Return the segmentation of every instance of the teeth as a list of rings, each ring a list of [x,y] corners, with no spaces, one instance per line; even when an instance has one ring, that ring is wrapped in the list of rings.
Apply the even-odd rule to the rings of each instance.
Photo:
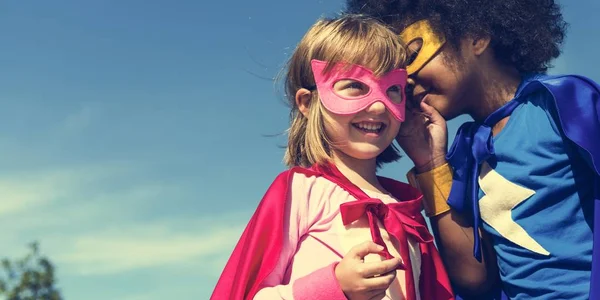
[[[357,123],[356,125],[358,128],[373,131],[377,131],[381,129],[383,125],[382,123],[377,123],[363,122],[359,122],[361,123]]]

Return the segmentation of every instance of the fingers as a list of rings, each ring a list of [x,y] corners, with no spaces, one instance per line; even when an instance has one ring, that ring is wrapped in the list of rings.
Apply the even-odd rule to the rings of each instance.
[[[384,248],[381,246],[371,241],[367,241],[355,246],[351,249],[350,250],[347,255],[356,259],[362,260],[366,255],[371,254],[377,254],[381,252]]]
[[[365,279],[365,285],[371,290],[382,290],[384,291],[388,289],[390,285],[396,278],[396,272],[394,269],[394,271],[384,274],[378,277],[376,277]]]
[[[428,118],[431,123],[438,124],[445,122],[445,120],[437,110],[433,107],[424,102],[421,102],[420,105],[422,111],[424,115]]]
[[[365,263],[363,258],[369,254],[379,254],[385,248],[371,241],[367,241],[353,247],[344,257],[340,263],[336,268],[336,276],[345,293],[350,293],[355,295],[360,295],[362,299],[381,299],[385,297],[385,292],[396,277],[396,270],[401,261],[400,257],[382,261]]]
[[[396,258],[390,259],[378,262],[374,262],[364,263],[359,271],[360,275],[365,278],[369,278],[374,277],[378,275],[385,274],[395,271],[399,265],[402,259]]]

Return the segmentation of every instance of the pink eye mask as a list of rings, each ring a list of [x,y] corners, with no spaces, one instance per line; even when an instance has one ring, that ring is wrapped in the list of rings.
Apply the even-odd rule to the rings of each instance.
[[[407,77],[407,72],[403,69],[398,69],[390,71],[380,78],[375,77],[372,71],[359,65],[348,65],[344,63],[338,63],[327,73],[324,72],[328,62],[312,59],[311,64],[316,84],[322,103],[328,110],[336,114],[345,115],[354,114],[363,110],[375,102],[382,102],[395,118],[400,121],[404,121],[405,117],[405,96],[404,89],[406,85]],[[335,93],[334,88],[334,84],[339,81],[348,79],[357,81],[367,86],[369,90],[366,94],[354,97],[344,97]],[[400,103],[393,102],[387,94],[387,90],[394,85],[401,86],[402,100]]]

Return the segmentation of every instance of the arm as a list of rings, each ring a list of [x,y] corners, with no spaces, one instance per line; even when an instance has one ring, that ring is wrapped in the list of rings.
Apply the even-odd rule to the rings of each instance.
[[[439,250],[446,267],[451,280],[461,294],[473,295],[473,296],[485,294],[495,285],[499,283],[499,275],[496,260],[496,255],[490,241],[485,234],[480,231],[482,235],[483,254],[481,263],[476,260],[473,255],[472,246],[474,240],[472,226],[469,226],[463,217],[451,209],[449,212],[434,217],[430,219],[434,235],[437,242]]]
[[[498,280],[498,272],[495,259],[495,254],[487,238],[483,239],[484,250],[482,263],[478,262],[473,256],[472,252],[474,239],[472,227],[464,216],[453,210],[446,204],[452,183],[452,171],[445,160],[448,138],[446,122],[436,109],[422,102],[415,108],[408,100],[406,119],[402,125],[396,140],[415,165],[417,175],[412,170],[407,176],[411,184],[421,190],[424,195],[424,205],[431,224],[438,248],[450,278],[454,286],[460,294],[481,294],[490,289]]]
[[[254,300],[294,299],[299,300],[319,299],[346,300],[346,298],[340,287],[335,275],[335,268],[338,263],[334,263],[323,268],[317,270],[303,277],[298,279],[291,284],[268,286],[261,289],[254,298]]]
[[[472,248],[474,239],[472,227],[464,216],[452,209],[446,204],[452,183],[452,169],[441,160],[442,165],[431,170],[416,175],[411,171],[407,176],[412,184],[420,189],[424,195],[424,204],[426,213],[429,218],[439,250],[451,280],[461,294],[474,295],[480,295],[489,291],[499,280],[496,257],[489,238],[482,231],[483,258],[481,263],[474,258]]]

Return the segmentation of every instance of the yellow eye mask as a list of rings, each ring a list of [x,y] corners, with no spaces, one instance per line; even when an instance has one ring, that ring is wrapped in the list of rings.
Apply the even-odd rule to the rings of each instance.
[[[422,45],[415,59],[406,68],[408,75],[410,75],[417,72],[437,54],[445,43],[445,37],[435,34],[428,20],[421,20],[412,24],[403,30],[400,36],[403,42],[408,46],[413,42],[420,40],[422,41]]]

